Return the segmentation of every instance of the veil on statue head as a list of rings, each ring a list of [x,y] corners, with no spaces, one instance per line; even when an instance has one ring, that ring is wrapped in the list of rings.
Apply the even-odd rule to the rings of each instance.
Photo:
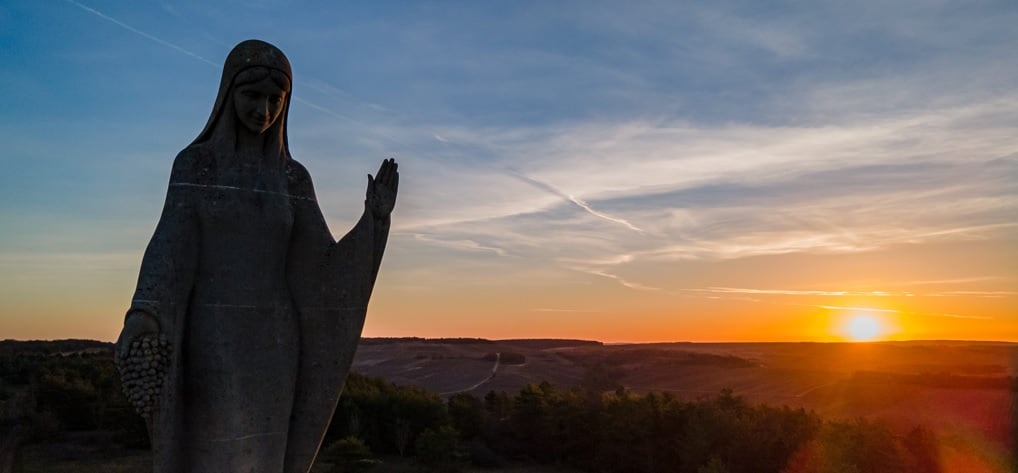
[[[283,111],[278,119],[266,133],[277,139],[271,141],[277,142],[283,157],[290,158],[288,145],[286,124],[292,91],[292,71],[289,61],[282,51],[273,45],[263,41],[252,39],[241,42],[232,49],[224,63],[222,76],[216,100],[209,118],[203,130],[189,146],[194,146],[208,142],[235,143],[236,121],[232,112],[232,91],[236,77],[245,70],[258,67],[262,67],[283,73],[291,83],[290,88],[287,92]],[[229,136],[216,136],[225,133]]]

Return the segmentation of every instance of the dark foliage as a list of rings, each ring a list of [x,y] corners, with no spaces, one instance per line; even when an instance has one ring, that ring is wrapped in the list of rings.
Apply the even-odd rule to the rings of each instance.
[[[321,449],[319,458],[333,465],[328,473],[361,473],[371,470],[377,463],[373,456],[371,451],[362,440],[356,437],[348,437],[336,441]]]
[[[0,385],[7,394],[0,399],[0,419],[27,426],[36,440],[48,439],[64,431],[113,431],[120,442],[133,447],[148,447],[148,440],[144,421],[135,412],[123,394],[118,373],[113,362],[112,344],[85,340],[64,340],[52,342],[0,342]]]
[[[413,451],[412,447],[416,439],[424,430],[450,425],[445,402],[434,393],[420,388],[395,385],[384,380],[351,373],[348,378],[340,401],[327,434],[326,442],[344,437],[353,436],[363,439],[373,452],[380,454],[395,454],[403,456]]]
[[[449,426],[441,426],[437,430],[427,429],[422,432],[415,446],[417,462],[428,471],[439,473],[453,473],[461,471],[464,463],[463,456],[460,450],[457,431]]]
[[[562,465],[597,473],[715,472],[740,473],[908,472],[941,473],[937,440],[932,433],[921,428],[899,433],[872,421],[832,422],[804,410],[750,404],[730,390],[698,401],[681,401],[667,394],[635,395],[613,382],[619,364],[608,359],[590,366],[587,387],[561,388],[546,382],[528,385],[515,394],[491,391],[481,399],[463,392],[444,400],[432,392],[351,373],[326,438],[326,454],[345,472],[370,467],[372,455],[416,456],[416,462],[429,471],[457,471],[469,460],[480,466],[495,466],[510,460]],[[124,399],[108,345],[68,341],[57,347],[30,341],[13,351],[10,341],[0,344],[0,403],[6,426],[19,425],[39,442],[68,431],[104,431],[116,433],[119,441],[147,445],[144,424]],[[1018,439],[1018,394],[1014,405],[1016,443]],[[737,361],[711,359],[710,363],[738,365]],[[678,361],[699,363],[705,358],[687,357]],[[1018,393],[1018,381],[1011,379],[1013,389]],[[931,383],[929,377],[916,380]]]
[[[667,472],[767,472],[800,473],[837,471],[882,472],[939,472],[938,453],[929,433],[921,430],[909,436],[897,437],[883,424],[861,421],[845,423],[824,421],[815,414],[804,410],[750,404],[727,390],[712,398],[691,402],[679,401],[666,394],[633,395],[621,389],[607,395],[580,389],[560,389],[548,383],[528,385],[511,399],[490,392],[485,398],[485,442],[497,452],[515,459],[572,466],[589,472],[638,473]]]

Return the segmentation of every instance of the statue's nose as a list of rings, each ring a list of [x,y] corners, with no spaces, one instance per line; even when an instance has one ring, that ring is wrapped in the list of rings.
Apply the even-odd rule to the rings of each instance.
[[[268,101],[262,101],[254,108],[254,116],[259,119],[266,119],[269,115],[269,106]]]

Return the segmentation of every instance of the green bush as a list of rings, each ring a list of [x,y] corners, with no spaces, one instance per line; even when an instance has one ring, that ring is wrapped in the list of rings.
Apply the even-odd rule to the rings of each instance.
[[[367,471],[374,467],[378,462],[374,458],[371,451],[363,441],[356,437],[350,436],[331,443],[322,450],[321,458],[332,465],[329,473],[359,473]]]
[[[458,441],[459,433],[453,428],[449,426],[442,426],[437,430],[427,429],[418,437],[415,447],[417,462],[424,467],[427,471],[445,473],[449,473],[461,471],[463,464],[463,459],[459,449]]]

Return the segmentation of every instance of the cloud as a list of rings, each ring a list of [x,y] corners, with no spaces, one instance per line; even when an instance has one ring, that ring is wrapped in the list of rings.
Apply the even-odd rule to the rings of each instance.
[[[577,269],[580,271],[610,279],[611,279],[628,288],[643,291],[661,291],[661,288],[649,286],[628,280],[617,275],[594,269]]]
[[[945,296],[972,296],[992,298],[996,298],[1014,296],[1018,296],[1018,291],[945,291],[937,294]]]
[[[901,284],[918,286],[927,285],[946,285],[963,284],[983,282],[1004,280],[1005,278],[997,276],[979,276],[975,277],[957,278],[929,280],[917,280],[905,282]]]
[[[963,319],[986,320],[993,320],[993,317],[985,316],[979,316],[967,315],[944,313],[924,313],[923,316],[942,317]]]
[[[220,65],[199,55],[180,46],[140,30],[81,3],[71,0],[64,0],[81,9],[107,21],[111,22],[131,32],[162,45],[175,50],[190,57],[215,67],[220,67]],[[167,10],[174,14],[173,10]]]
[[[872,308],[866,307],[850,307],[840,306],[822,305],[818,307],[831,310],[835,310],[842,311],[840,310],[853,311],[873,312],[892,313],[899,313],[899,310],[887,309]]]
[[[397,233],[392,236],[408,235],[417,240],[437,244],[451,248],[470,251],[480,251],[491,252],[499,256],[510,256],[507,252],[501,248],[483,245],[475,241],[467,239],[455,240],[449,240],[433,237],[435,236],[418,233]]]
[[[802,57],[808,54],[808,45],[801,34],[805,31],[801,24],[791,24],[789,20],[779,21],[768,19],[752,19],[731,14],[724,14],[719,10],[701,9],[699,21],[707,27],[714,35],[744,46],[768,52],[781,59],[790,59]]]
[[[547,183],[538,180],[514,170],[510,169],[509,174],[514,177],[535,187],[560,197],[575,204],[587,212],[596,217],[615,223],[620,224],[630,229],[639,233],[644,233],[644,230],[640,229],[624,219],[611,216],[593,209],[589,204],[574,196],[563,192],[557,188]]]
[[[809,290],[771,289],[737,288],[727,287],[707,287],[709,288],[683,289],[683,291],[701,293],[740,294],[782,295],[823,296],[841,296],[862,294],[873,295],[869,293],[854,293],[847,291],[831,291]]]
[[[439,167],[486,178],[438,179],[433,183],[423,182],[421,198],[445,194],[449,181],[457,181],[458,193],[473,198],[455,202],[458,208],[436,207],[414,225],[462,225],[481,221],[507,229],[531,229],[504,233],[542,239],[544,235],[533,233],[542,219],[547,226],[579,233],[591,232],[617,242],[587,256],[595,260],[623,253],[651,259],[739,258],[766,254],[869,251],[899,244],[958,239],[998,238],[1014,233],[1018,196],[1010,183],[1018,170],[1018,159],[1010,153],[1012,140],[996,130],[971,129],[945,117],[971,115],[974,109],[996,114],[996,106],[969,106],[964,113],[949,108],[922,119],[944,124],[926,129],[914,127],[919,117],[888,119],[885,123],[815,128],[775,128],[744,125],[714,129],[646,123],[600,124],[544,130],[518,129],[504,133],[443,127],[454,142],[488,149],[490,166]],[[511,161],[514,167],[510,176],[561,200],[556,202],[513,190],[502,199],[486,201],[500,210],[463,213],[459,219],[449,219],[450,210],[483,209],[481,204],[492,196],[492,184],[512,188],[495,176]],[[634,239],[577,218],[561,202],[643,236]],[[570,181],[569,193],[547,183]],[[949,150],[940,146],[950,140]]]

